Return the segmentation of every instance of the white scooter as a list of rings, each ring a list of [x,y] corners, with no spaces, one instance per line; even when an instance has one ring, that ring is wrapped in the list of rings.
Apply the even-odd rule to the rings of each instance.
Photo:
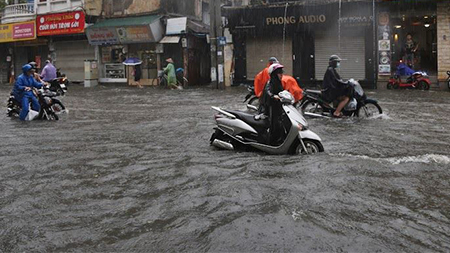
[[[256,149],[274,155],[297,154],[313,154],[325,151],[320,138],[320,137],[309,129],[306,121],[302,114],[293,106],[295,100],[291,93],[287,91],[283,91],[278,94],[283,110],[283,114],[281,118],[284,131],[285,140],[280,145],[274,146],[267,144],[267,137],[269,134],[269,120],[263,115],[257,115],[239,111],[226,110],[216,107],[211,108],[219,113],[215,116],[216,123],[215,132],[210,139],[211,145],[221,149],[233,150],[241,148],[245,149],[247,148]]]

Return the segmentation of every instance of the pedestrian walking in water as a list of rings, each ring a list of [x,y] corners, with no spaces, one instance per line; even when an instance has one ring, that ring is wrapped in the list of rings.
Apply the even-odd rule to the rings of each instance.
[[[136,84],[139,88],[143,88],[144,87],[140,84],[141,76],[142,78],[142,73],[141,64],[139,64],[134,66],[134,79],[136,83]]]
[[[179,89],[181,88],[177,86],[177,81],[176,76],[175,67],[173,63],[173,59],[171,58],[166,59],[167,64],[168,63],[165,69],[164,68],[164,73],[167,74],[168,78],[167,79],[168,83],[168,87],[171,89]]]

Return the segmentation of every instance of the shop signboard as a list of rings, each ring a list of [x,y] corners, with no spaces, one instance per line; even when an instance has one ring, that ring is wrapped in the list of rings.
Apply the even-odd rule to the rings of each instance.
[[[85,15],[83,11],[75,11],[77,12],[58,13],[54,14],[42,15],[38,16],[37,21],[37,35],[40,36],[65,35],[70,34],[77,34],[84,33],[85,25]]]
[[[381,75],[391,75],[391,43],[390,39],[391,35],[391,30],[389,24],[389,13],[380,13],[378,20],[378,52],[379,56],[378,65],[379,63],[378,74]]]
[[[35,30],[35,23],[33,22],[31,23],[24,23],[13,25],[13,39],[18,40],[32,38],[34,39],[36,37]]]
[[[151,32],[150,26],[144,25],[142,26],[136,26],[114,27],[90,28],[86,30],[86,32],[90,45],[121,44],[144,43],[149,42],[153,42],[154,38]]]
[[[36,21],[30,21],[28,22],[16,23],[10,24],[6,24],[0,25],[0,43],[19,41],[32,40],[36,39],[35,22]]]
[[[116,29],[117,31],[118,37],[121,43],[124,44],[137,43],[141,43],[150,42],[154,40],[150,30],[150,26],[145,26],[144,24],[144,26],[122,27],[120,27]]]
[[[91,45],[95,45],[114,44],[119,44],[119,40],[116,29],[113,27],[103,27],[101,28],[90,28],[86,30],[86,34]]]
[[[183,17],[179,18],[172,18],[167,20],[166,35],[177,35],[186,33],[187,25],[187,17]]]

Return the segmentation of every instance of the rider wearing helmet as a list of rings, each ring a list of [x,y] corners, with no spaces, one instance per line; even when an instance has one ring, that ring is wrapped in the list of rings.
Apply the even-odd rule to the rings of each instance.
[[[36,79],[37,82],[41,82],[41,83],[43,82],[40,76],[37,72],[38,72],[37,69],[37,63],[32,61],[32,62],[27,63],[30,65],[31,65],[34,72],[33,74],[35,79]]]
[[[277,145],[281,140],[283,136],[280,116],[282,115],[282,106],[278,94],[284,90],[282,83],[283,74],[283,70],[284,66],[278,63],[270,65],[268,71],[270,75],[270,80],[265,86],[261,100],[260,112],[264,113],[265,115],[269,117],[270,125],[268,140],[269,145]]]
[[[254,88],[255,94],[257,97],[261,97],[262,93],[263,93],[264,87],[270,79],[269,68],[271,65],[278,62],[277,58],[273,57],[271,57],[268,61],[267,67],[256,75],[255,77],[254,84]]]
[[[23,73],[17,79],[14,86],[13,91],[13,95],[17,101],[21,102],[22,108],[21,112],[19,116],[20,120],[25,120],[29,112],[29,105],[31,101],[32,110],[36,111],[40,111],[40,106],[38,100],[34,94],[31,88],[41,88],[43,84],[36,81],[34,77],[34,73],[32,65],[27,64],[22,67]]]
[[[347,82],[344,82],[341,78],[336,69],[340,67],[341,58],[336,55],[332,55],[329,60],[329,66],[325,74],[323,82],[323,89],[324,87],[323,95],[324,99],[329,103],[334,102],[338,102],[338,106],[333,114],[334,117],[342,117],[342,110],[345,106],[350,100],[351,94],[351,89]]]

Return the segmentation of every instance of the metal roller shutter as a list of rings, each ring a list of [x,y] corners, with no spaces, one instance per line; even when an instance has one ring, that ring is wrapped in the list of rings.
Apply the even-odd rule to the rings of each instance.
[[[366,79],[365,54],[365,40],[364,36],[352,34],[353,33],[343,33],[341,36],[341,50],[338,49],[338,36],[328,33],[316,33],[315,46],[315,59],[316,79],[323,80],[323,78],[329,63],[329,57],[334,54],[338,54],[345,61],[342,61],[339,71],[341,78],[346,79],[355,78],[353,79],[362,80]]]
[[[290,38],[286,38],[285,46],[284,61],[283,58],[283,51],[282,53],[283,45],[283,38],[274,37],[270,38],[271,37],[258,38],[248,37],[246,46],[247,70],[247,79],[252,80],[262,69],[266,68],[267,62],[270,57],[276,57],[285,67],[285,73],[288,75],[292,75],[293,67],[292,52],[292,41]]]
[[[62,73],[66,74],[70,81],[84,81],[84,61],[90,59],[95,59],[95,48],[89,44],[87,40],[86,41],[80,40],[82,41],[65,41],[55,42],[56,55],[55,66],[61,69]]]

